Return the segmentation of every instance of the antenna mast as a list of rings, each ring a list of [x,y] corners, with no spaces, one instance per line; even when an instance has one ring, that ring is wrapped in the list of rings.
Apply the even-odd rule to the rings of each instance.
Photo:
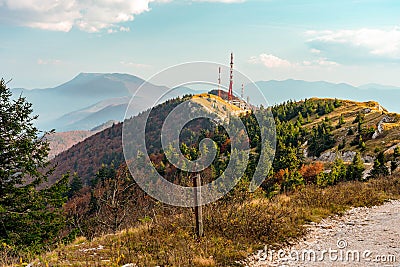
[[[244,99],[244,84],[242,84],[241,94],[241,98]]]
[[[231,101],[233,98],[233,53],[231,53],[230,71],[230,80],[228,96],[228,101]]]
[[[219,71],[218,84],[218,97],[221,97],[220,87],[221,83],[221,67],[219,67]]]

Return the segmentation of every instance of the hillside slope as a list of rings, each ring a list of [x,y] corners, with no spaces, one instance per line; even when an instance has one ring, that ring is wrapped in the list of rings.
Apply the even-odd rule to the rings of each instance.
[[[64,132],[57,132],[46,135],[46,139],[49,143],[49,149],[50,147],[49,155],[49,159],[53,159],[57,155],[64,151],[68,150],[70,148],[74,145],[97,133],[98,132],[102,131],[107,128],[111,127],[115,123],[119,123],[116,121],[110,121],[102,124],[90,130],[83,130],[77,131],[79,130]]]
[[[384,150],[385,151],[400,143],[400,115],[396,113],[390,113],[377,102],[373,101],[361,102],[342,100],[343,105],[339,107],[332,112],[323,116],[319,116],[315,115],[310,118],[311,122],[303,126],[309,129],[328,119],[335,128],[332,132],[338,145],[344,142],[345,146],[341,147],[340,149],[336,146],[320,156],[320,160],[334,160],[334,153],[345,154],[349,152],[359,152],[361,148],[354,144],[357,140],[358,135],[356,134],[358,126],[357,117],[359,113],[362,118],[362,140],[366,144],[365,148],[361,151],[366,161],[371,161],[376,149]],[[353,155],[344,157],[344,161],[351,161]],[[341,117],[344,119],[339,128],[339,122]]]
[[[298,111],[294,107],[295,114],[290,116],[290,121],[295,124],[301,119],[303,129],[311,134],[313,129],[324,123],[331,128],[334,139],[332,146],[317,155],[313,155],[308,151],[307,142],[303,144],[304,153],[310,161],[318,160],[332,162],[338,155],[346,161],[351,161],[356,152],[360,152],[365,162],[373,162],[377,149],[389,152],[400,143],[400,115],[393,113],[389,113],[376,102],[358,102],[343,100],[338,108],[324,115],[319,115],[317,110],[309,117],[299,118]],[[89,181],[103,164],[113,164],[117,166],[124,161],[121,142],[122,124],[119,123],[92,136],[58,155],[52,162],[58,164],[56,171],[51,178],[53,181],[67,171],[75,172],[86,181]],[[158,135],[162,125],[163,119],[181,100],[176,99],[157,106],[150,118],[151,129],[156,129],[148,135],[154,136]],[[161,148],[159,141],[153,141],[150,153],[156,152]],[[323,99],[311,99],[307,101],[317,107],[319,103],[325,103]],[[356,121],[358,116],[362,116],[361,133],[357,133],[358,124]],[[304,101],[292,103],[303,108]],[[344,121],[338,126],[341,115]],[[277,108],[277,112],[282,112]],[[365,146],[361,147],[364,142]]]

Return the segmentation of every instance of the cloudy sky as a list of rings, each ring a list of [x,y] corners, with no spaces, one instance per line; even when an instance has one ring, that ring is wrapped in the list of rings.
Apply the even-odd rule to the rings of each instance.
[[[12,78],[11,87],[52,87],[69,80],[80,72],[123,72],[146,78],[169,66],[190,61],[212,61],[229,64],[229,52],[234,51],[236,68],[255,80],[287,79],[291,78],[313,81],[320,80],[349,83],[355,85],[374,83],[400,86],[400,0],[340,0],[336,1],[302,0],[207,0],[6,0],[0,0],[0,75],[6,79]]]

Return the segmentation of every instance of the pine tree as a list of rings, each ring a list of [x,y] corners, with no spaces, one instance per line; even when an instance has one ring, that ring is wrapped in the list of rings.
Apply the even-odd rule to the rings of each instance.
[[[385,159],[384,154],[383,152],[379,152],[374,162],[373,168],[370,173],[370,178],[375,178],[381,176],[385,176],[389,175],[389,171],[386,165],[385,164]]]
[[[395,159],[399,158],[400,156],[400,146],[397,146],[394,150],[394,154],[393,155]]]
[[[322,172],[318,174],[317,179],[317,185],[324,187],[333,185],[337,184],[337,183],[345,180],[347,176],[347,170],[343,160],[338,157],[337,156],[331,170],[329,173]]]
[[[335,142],[334,136],[331,132],[331,127],[328,123],[324,121],[324,122],[318,125],[312,129],[311,137],[309,140],[309,153],[310,155],[320,157],[321,153],[331,148],[335,145],[336,140]]]
[[[336,128],[340,128],[344,123],[345,125],[344,117],[342,113],[341,116],[339,118],[338,123],[336,127]]]
[[[307,123],[311,123],[311,119],[310,114],[307,113]]]
[[[65,221],[61,213],[61,207],[65,201],[65,197],[69,176],[65,176],[51,187],[39,190],[49,173],[44,171],[49,164],[47,159],[49,148],[47,141],[42,137],[38,137],[40,133],[33,123],[37,116],[32,116],[32,105],[22,97],[11,101],[11,93],[2,78],[0,85],[0,220],[1,224],[0,231],[0,242],[12,247],[17,254],[28,248],[32,251],[39,250],[45,246],[53,243],[57,240],[57,236]]]
[[[336,98],[335,97],[334,103],[333,103],[335,108],[337,108],[341,106],[342,105],[341,101],[340,101]]]
[[[298,115],[298,120],[297,120],[302,126],[304,124],[304,120],[303,116],[301,112],[299,112]]]
[[[361,181],[363,177],[363,173],[365,169],[364,165],[362,161],[360,153],[357,153],[354,157],[352,162],[351,165],[348,166],[347,173],[347,180],[357,180]]]
[[[345,180],[347,176],[347,170],[343,160],[341,158],[337,157],[335,161],[331,171],[330,174],[333,178],[333,180],[335,184],[337,183]]]
[[[366,150],[366,146],[365,142],[362,141],[359,146],[361,151],[365,151]]]
[[[81,178],[75,173],[71,181],[67,195],[68,195],[68,198],[70,198],[76,193],[80,191],[83,187],[83,183]]]
[[[398,160],[400,157],[400,146],[398,146],[394,149],[393,158],[391,162],[391,170],[392,174],[397,168],[399,164],[398,161]]]

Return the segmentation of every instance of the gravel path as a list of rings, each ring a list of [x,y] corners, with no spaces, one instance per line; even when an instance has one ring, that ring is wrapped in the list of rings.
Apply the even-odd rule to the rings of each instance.
[[[297,244],[282,251],[272,251],[267,248],[261,251],[249,258],[247,266],[387,266],[400,267],[400,200],[393,200],[381,206],[377,206],[370,208],[354,208],[350,210],[343,216],[335,216],[324,220],[317,224],[311,224],[308,233],[303,240]]]

